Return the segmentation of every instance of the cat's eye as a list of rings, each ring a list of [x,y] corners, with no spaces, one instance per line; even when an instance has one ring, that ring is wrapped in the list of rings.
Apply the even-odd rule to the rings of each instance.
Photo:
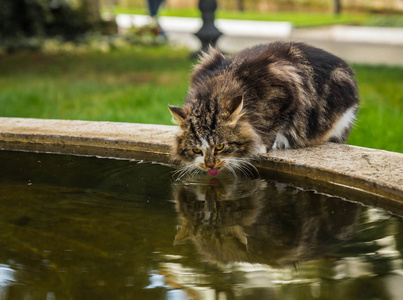
[[[217,145],[215,148],[216,151],[219,151],[223,150],[224,146],[224,144],[219,144],[221,145]]]
[[[192,149],[192,151],[196,154],[201,154],[202,152],[200,149],[196,148]]]

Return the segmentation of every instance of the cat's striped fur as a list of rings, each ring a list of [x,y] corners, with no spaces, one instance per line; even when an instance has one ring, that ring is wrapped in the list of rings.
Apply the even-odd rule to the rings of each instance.
[[[328,141],[342,143],[346,141],[352,128],[359,102],[356,83],[353,77],[353,72],[343,60],[323,50],[302,43],[288,42],[277,42],[249,48],[232,56],[225,56],[211,47],[208,52],[203,54],[191,77],[191,84],[182,108],[169,106],[172,114],[181,128],[176,140],[174,150],[176,157],[191,169],[198,170],[216,170],[226,167],[233,171],[258,153],[268,151],[273,148],[299,148],[318,144]]]

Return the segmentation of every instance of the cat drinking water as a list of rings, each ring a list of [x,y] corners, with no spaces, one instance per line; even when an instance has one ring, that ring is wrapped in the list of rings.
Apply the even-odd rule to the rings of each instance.
[[[326,142],[344,143],[348,138],[355,118],[359,103],[357,87],[353,72],[346,62],[330,53],[303,43],[291,42],[277,42],[252,47],[231,56],[225,56],[213,47],[202,55],[192,74],[189,90],[182,107],[169,106],[172,116],[181,129],[176,138],[174,152],[176,159],[183,163],[182,174],[199,172],[204,170],[214,176],[222,169],[226,169],[235,174],[236,169],[244,171],[253,166],[250,161],[260,153],[264,153],[272,149],[298,148],[316,145]]]

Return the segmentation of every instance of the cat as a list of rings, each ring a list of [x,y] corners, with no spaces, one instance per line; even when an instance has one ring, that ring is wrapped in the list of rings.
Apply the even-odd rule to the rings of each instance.
[[[178,231],[175,237],[174,245],[179,245],[190,242],[206,262],[213,264],[224,265],[233,262],[260,263],[278,268],[291,266],[320,257],[337,250],[340,245],[354,237],[361,210],[361,205],[313,192],[305,191],[283,183],[259,179],[233,180],[207,177],[199,177],[195,179],[188,178],[173,185],[173,191],[175,206],[178,213]]]
[[[191,76],[190,86],[182,107],[169,106],[174,122],[180,126],[174,147],[174,157],[185,165],[181,173],[199,173],[202,169],[212,175],[217,175],[219,170],[226,168],[233,173],[238,169],[243,171],[251,165],[250,160],[272,149],[300,148],[328,142],[345,143],[349,135],[359,106],[357,86],[352,69],[341,59],[325,51],[303,43],[293,42],[276,42],[254,46],[231,56],[225,56],[218,50],[211,47],[202,55]]]

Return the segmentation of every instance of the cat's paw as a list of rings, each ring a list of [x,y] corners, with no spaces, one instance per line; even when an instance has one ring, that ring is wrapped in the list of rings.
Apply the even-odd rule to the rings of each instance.
[[[286,144],[281,142],[275,142],[272,147],[272,149],[286,149],[289,147],[286,147]]]
[[[272,145],[272,149],[282,149],[279,144],[278,142],[274,142],[273,147]]]
[[[288,140],[283,134],[279,133],[277,133],[275,142],[274,143],[272,147],[272,149],[289,149],[290,147],[289,141]]]

